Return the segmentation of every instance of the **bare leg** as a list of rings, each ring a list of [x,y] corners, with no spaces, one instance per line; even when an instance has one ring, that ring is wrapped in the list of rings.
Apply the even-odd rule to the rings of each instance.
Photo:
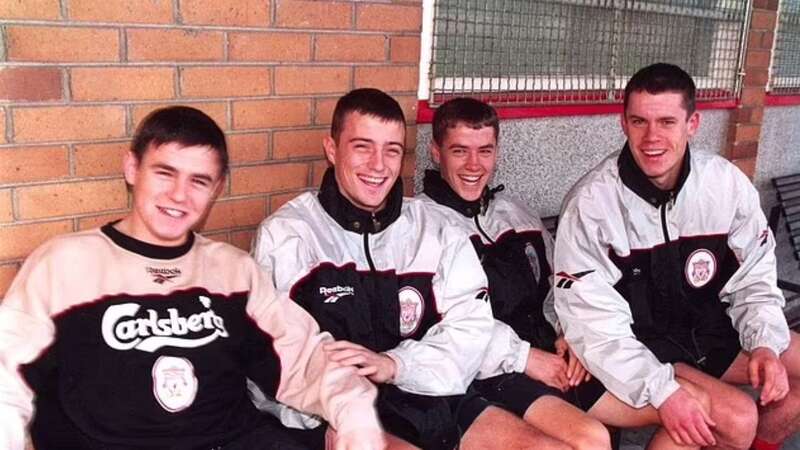
[[[576,450],[590,450],[610,449],[610,436],[605,426],[597,420],[590,417],[582,411],[569,403],[555,396],[547,395],[537,399],[528,408],[524,416],[524,420],[546,434],[566,443]]]
[[[461,441],[461,448],[465,450],[486,450],[490,449],[517,450],[529,449],[556,450],[569,450],[570,448],[567,444],[546,435],[511,413],[496,407],[489,407],[483,411],[465,433]]]
[[[781,442],[800,429],[800,337],[796,332],[791,332],[790,346],[780,357],[787,371],[790,389],[788,395],[782,400],[759,408],[759,417],[757,433],[758,437],[768,442]],[[734,384],[750,384],[748,368],[749,356],[745,353],[740,353],[721,379],[726,382]]]

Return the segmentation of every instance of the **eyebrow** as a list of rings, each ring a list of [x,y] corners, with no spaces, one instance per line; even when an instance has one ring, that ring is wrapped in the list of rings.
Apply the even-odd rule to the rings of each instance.
[[[358,137],[353,137],[355,138],[351,138],[348,142],[350,143],[357,142],[364,142],[372,144],[375,144],[375,141],[371,139]],[[404,144],[401,142],[395,141],[391,141],[387,143],[390,145],[397,145],[403,148],[405,148]]]
[[[157,163],[152,166],[153,168],[165,170],[172,173],[177,173],[178,171],[176,168],[170,165],[162,163]],[[195,173],[191,174],[192,179],[193,178],[201,179],[212,183],[214,182],[214,178],[207,174],[203,173]]]

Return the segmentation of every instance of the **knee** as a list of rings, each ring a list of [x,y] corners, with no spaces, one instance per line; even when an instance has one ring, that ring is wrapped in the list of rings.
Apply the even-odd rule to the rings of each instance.
[[[725,418],[724,422],[725,430],[719,430],[727,445],[733,448],[740,449],[747,449],[750,445],[755,437],[758,424],[758,410],[754,401],[747,395],[743,391],[740,395],[726,400],[715,416]],[[718,426],[720,426],[719,419]]]
[[[575,450],[606,450],[611,448],[611,441],[608,429],[601,422],[594,420],[586,420],[577,427],[573,440],[571,438],[570,446]]]

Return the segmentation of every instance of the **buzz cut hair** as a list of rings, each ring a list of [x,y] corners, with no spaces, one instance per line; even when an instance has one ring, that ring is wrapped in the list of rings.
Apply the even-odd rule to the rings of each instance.
[[[331,126],[331,136],[337,144],[345,124],[345,120],[350,113],[356,112],[361,114],[375,117],[385,122],[396,122],[401,123],[405,128],[406,122],[402,109],[396,100],[387,94],[380,90],[372,88],[360,88],[352,91],[343,96],[338,100],[334,110]]]
[[[432,126],[433,139],[437,146],[441,147],[445,140],[448,130],[459,125],[464,125],[477,130],[486,127],[492,127],[494,131],[495,139],[499,139],[499,119],[496,110],[491,106],[486,103],[476,99],[467,97],[462,97],[448,100],[435,110]]]
[[[634,74],[628,82],[624,91],[624,109],[626,113],[631,94],[638,92],[646,92],[653,95],[669,92],[680,93],[683,98],[683,106],[687,113],[687,118],[696,111],[696,86],[691,76],[679,66],[666,63],[656,63],[641,69]]]

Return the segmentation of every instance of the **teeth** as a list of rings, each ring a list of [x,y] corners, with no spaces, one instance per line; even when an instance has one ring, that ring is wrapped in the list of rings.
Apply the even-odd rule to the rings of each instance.
[[[464,182],[471,183],[476,183],[480,180],[481,176],[469,176],[461,175],[459,176]]]
[[[184,212],[177,210],[174,209],[161,207],[161,211],[170,216],[175,218],[179,218],[184,216],[185,214]]]
[[[663,150],[643,150],[643,153],[648,156],[659,156],[665,153],[667,151]]]
[[[360,179],[364,182],[368,184],[375,185],[379,185],[383,183],[385,179],[384,177],[375,177],[363,176],[359,176]]]

